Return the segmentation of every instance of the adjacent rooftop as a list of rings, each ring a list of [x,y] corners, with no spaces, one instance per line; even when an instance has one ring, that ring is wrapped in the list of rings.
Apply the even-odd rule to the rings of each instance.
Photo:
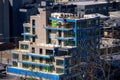
[[[106,4],[108,2],[102,1],[80,1],[78,2],[68,2],[68,4],[79,5],[93,5],[102,4]]]

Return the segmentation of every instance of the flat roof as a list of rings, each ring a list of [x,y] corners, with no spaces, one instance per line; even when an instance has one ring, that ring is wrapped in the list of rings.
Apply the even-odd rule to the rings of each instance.
[[[67,4],[80,5],[93,5],[102,4],[106,4],[108,2],[102,1],[81,1],[79,2],[68,2]]]
[[[93,13],[95,14],[86,14],[88,15],[95,16],[99,16],[101,18],[107,18],[109,17],[99,13]],[[85,14],[84,16],[86,16]]]
[[[113,15],[120,18],[120,11],[113,11],[115,12],[110,12],[110,15]]]
[[[63,19],[70,20],[78,20],[91,19],[96,18],[102,16],[99,14],[95,15],[97,14],[89,14],[82,16],[84,17],[78,17],[80,16],[75,17],[74,18],[74,14],[72,14],[73,17],[68,16],[66,17],[62,17],[61,15],[65,16],[65,15],[69,15],[71,13],[63,13],[59,12],[61,13],[56,12],[55,13],[51,13],[51,15],[50,19],[54,19],[52,18],[56,19],[60,19],[65,20]]]
[[[110,61],[113,60],[120,60],[120,53],[115,54],[117,53],[112,53],[114,54],[109,54],[100,56],[101,59]]]
[[[102,49],[114,47],[120,46],[120,39],[116,39],[106,38],[101,38],[101,42],[100,49]]]

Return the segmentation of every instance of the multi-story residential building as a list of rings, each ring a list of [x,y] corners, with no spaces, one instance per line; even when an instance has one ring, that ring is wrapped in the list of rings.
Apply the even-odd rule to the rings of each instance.
[[[36,15],[30,17],[30,23],[25,23],[23,24],[24,28],[24,33],[22,33],[24,40],[19,42],[19,49],[13,51],[13,57],[12,61],[13,65],[7,69],[9,73],[17,74],[22,75],[38,77],[42,80],[48,80],[46,79],[53,80],[76,80],[80,79],[80,77],[81,71],[80,71],[82,62],[88,62],[92,60],[90,56],[90,55],[94,55],[95,51],[99,49],[100,29],[99,23],[100,25],[100,20],[98,16],[86,15],[86,16],[82,18],[76,17],[71,13],[51,13],[50,10],[43,8],[38,8],[40,14]]]

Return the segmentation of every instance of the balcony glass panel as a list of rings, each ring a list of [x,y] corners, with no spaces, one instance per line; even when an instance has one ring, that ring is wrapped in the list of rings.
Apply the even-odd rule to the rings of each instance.
[[[64,64],[64,61],[62,60],[56,60],[56,65],[61,66],[65,65]]]
[[[30,33],[30,27],[24,27],[25,31],[25,33]]]
[[[18,66],[18,63],[15,61],[13,61],[13,66],[16,67]]]
[[[64,32],[64,37],[74,37],[74,32]]]
[[[64,41],[64,46],[75,46],[75,41],[67,40],[69,41]]]
[[[56,72],[59,73],[64,73],[64,70],[60,68],[56,68]]]
[[[29,65],[27,64],[22,64],[22,67],[25,68],[29,68]]]
[[[35,62],[36,58],[35,60],[35,57],[30,57],[32,58],[32,62]]]
[[[22,60],[29,60],[29,56],[23,55],[22,56]]]
[[[35,49],[36,48],[32,47],[32,53],[35,53]]]
[[[21,44],[21,49],[27,50],[29,47],[27,44]]]
[[[26,41],[30,41],[30,37],[29,36],[25,36],[24,40]]]
[[[53,50],[49,50],[47,49],[46,51],[46,55],[53,55]]]
[[[15,53],[13,53],[13,59],[19,59],[19,55]]]

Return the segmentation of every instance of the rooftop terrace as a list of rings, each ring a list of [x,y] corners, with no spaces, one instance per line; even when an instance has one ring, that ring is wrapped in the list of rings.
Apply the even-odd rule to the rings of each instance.
[[[101,16],[97,14],[91,14],[80,16],[70,13],[62,13],[54,12],[56,13],[52,13],[51,16],[52,18],[65,19],[80,20],[81,18],[81,20],[84,19],[88,19],[93,18]]]

